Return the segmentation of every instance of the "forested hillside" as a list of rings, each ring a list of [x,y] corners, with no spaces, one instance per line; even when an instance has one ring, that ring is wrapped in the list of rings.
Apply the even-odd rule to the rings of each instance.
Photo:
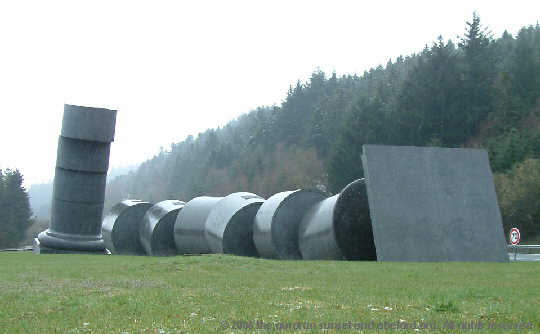
[[[106,209],[125,198],[136,198],[152,202],[174,198],[186,201],[201,195],[224,196],[236,191],[250,191],[266,198],[278,192],[300,188],[317,188],[336,194],[348,183],[363,176],[360,157],[362,144],[375,144],[483,148],[488,150],[506,228],[510,225],[520,227],[525,237],[540,233],[540,26],[524,27],[515,37],[507,33],[496,39],[484,27],[478,15],[474,14],[471,21],[466,23],[464,35],[453,42],[442,37],[416,54],[401,57],[363,73],[339,76],[335,73],[327,74],[319,70],[314,71],[306,83],[299,82],[291,86],[281,105],[259,107],[220,128],[210,130],[172,145],[141,165],[137,171],[111,181],[107,186]]]

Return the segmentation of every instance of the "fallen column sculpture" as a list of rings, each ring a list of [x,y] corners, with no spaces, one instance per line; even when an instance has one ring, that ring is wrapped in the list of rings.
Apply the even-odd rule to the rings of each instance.
[[[198,197],[186,203],[178,201],[162,201],[146,212],[140,225],[139,234],[142,246],[149,255],[165,255],[219,253],[287,260],[424,261],[480,261],[509,262],[502,223],[486,150],[446,148],[364,145],[362,160],[365,177],[349,184],[339,194],[329,197],[318,190],[297,190],[278,193],[266,200],[250,192],[237,192],[224,197]],[[80,166],[64,156],[64,152],[78,152],[83,149],[62,139],[58,147],[66,147],[58,157],[52,217],[78,217],[80,213],[68,215],[58,210],[63,202],[87,203],[91,210],[95,199],[102,200],[102,195],[95,185],[102,182],[98,173],[79,178]],[[102,237],[93,229],[88,232],[57,219],[51,222],[51,228],[39,235],[44,241],[59,240],[68,244],[75,238],[81,238],[79,230],[98,240]],[[113,229],[123,230],[122,212],[135,203],[124,203],[104,221],[103,236],[113,253],[121,253],[120,249],[128,244],[128,235],[115,241]],[[91,170],[102,170],[106,160],[94,158]]]

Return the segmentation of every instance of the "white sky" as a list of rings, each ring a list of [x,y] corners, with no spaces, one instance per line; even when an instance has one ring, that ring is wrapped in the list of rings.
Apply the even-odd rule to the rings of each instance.
[[[465,22],[470,20],[475,9],[497,39],[507,29],[514,37],[521,27],[536,24],[540,17],[540,0],[519,1],[339,1],[275,1],[86,1],[0,1],[0,168],[18,168],[25,178],[25,186],[53,179],[64,103],[118,110],[115,141],[112,145],[110,166],[115,167],[143,161],[157,154],[161,145],[166,149],[173,143],[212,128],[218,127],[258,106],[280,104],[290,85],[306,81],[317,67],[330,75],[334,69],[338,75],[361,73],[400,55],[409,55],[434,42],[439,34],[454,41],[465,32]]]

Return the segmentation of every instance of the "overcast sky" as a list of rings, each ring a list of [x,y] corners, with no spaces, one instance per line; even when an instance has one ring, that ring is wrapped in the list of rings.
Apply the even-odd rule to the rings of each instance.
[[[144,161],[158,153],[160,145],[166,149],[173,143],[212,128],[223,126],[229,121],[259,106],[281,104],[290,85],[306,81],[318,67],[329,75],[335,70],[338,76],[363,72],[397,57],[421,51],[426,44],[431,45],[439,35],[456,42],[465,33],[465,22],[470,20],[475,9],[497,39],[507,29],[514,37],[522,26],[535,25],[540,19],[540,1],[473,1],[294,1],[233,1],[11,1],[0,0],[0,168],[19,169],[25,178],[25,186],[53,179],[64,103],[118,110],[115,141],[112,145],[110,167],[116,167]]]

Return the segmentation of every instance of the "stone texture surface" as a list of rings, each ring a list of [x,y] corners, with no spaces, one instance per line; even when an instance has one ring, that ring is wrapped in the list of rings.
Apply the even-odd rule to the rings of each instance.
[[[378,261],[476,261],[509,262],[500,213],[486,150],[442,148],[398,147],[392,146],[364,145],[362,158],[366,180],[370,211],[377,256]]]

